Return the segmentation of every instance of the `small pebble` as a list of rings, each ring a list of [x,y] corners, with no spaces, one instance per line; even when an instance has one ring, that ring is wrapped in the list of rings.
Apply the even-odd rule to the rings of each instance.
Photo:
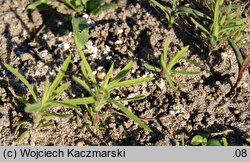
[[[65,42],[64,42],[60,44],[59,43],[58,48],[60,48],[64,51],[67,51],[70,47],[69,43]]]
[[[241,111],[239,110],[234,110],[234,114],[237,115],[241,113]]]
[[[98,67],[97,68],[97,74],[96,75],[97,79],[101,80],[105,80],[104,79],[106,75],[106,72],[104,68],[102,67],[104,66],[100,66]]]
[[[86,53],[91,53],[93,58],[95,59],[99,56],[97,55],[98,53],[98,49],[97,48],[93,46],[93,42],[90,40],[86,43],[85,47],[86,45],[86,50],[83,51]]]
[[[105,52],[104,50],[103,54],[108,54],[111,50],[109,46],[107,45],[105,45]]]
[[[112,56],[106,56],[106,60],[111,60],[112,58]]]
[[[123,33],[123,29],[118,28],[120,29],[117,30],[117,34],[122,34]]]
[[[123,44],[123,41],[122,40],[118,40],[114,43],[117,45],[119,45]]]
[[[167,87],[165,85],[165,80],[164,82],[163,78],[161,78],[159,79],[155,82],[158,87],[162,90]]]

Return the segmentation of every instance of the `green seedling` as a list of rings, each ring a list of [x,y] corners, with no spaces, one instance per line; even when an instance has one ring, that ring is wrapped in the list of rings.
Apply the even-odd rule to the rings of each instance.
[[[209,21],[209,24],[203,25],[193,18],[191,18],[191,21],[202,31],[201,35],[204,40],[206,44],[211,50],[215,50],[219,48],[224,44],[230,39],[235,40],[233,41],[238,42],[240,41],[245,37],[244,32],[246,26],[245,24],[248,18],[242,18],[242,7],[244,6],[238,6],[231,3],[230,1],[228,5],[224,3],[224,0],[217,0],[215,1],[211,1],[207,6],[211,8],[212,16],[210,19],[213,21]]]
[[[167,27],[168,29],[172,28],[175,22],[177,17],[178,17],[178,15],[183,13],[196,15],[199,16],[209,18],[206,15],[194,9],[186,7],[178,8],[177,5],[177,1],[175,0],[173,0],[172,8],[170,10],[168,9],[164,6],[155,0],[149,0],[156,5],[164,14],[165,19],[166,17],[167,23]]]
[[[66,71],[71,59],[70,55],[64,62],[53,82],[51,84],[48,78],[46,78],[46,82],[45,86],[44,91],[41,98],[39,98],[39,94],[38,94],[36,86],[32,86],[25,78],[25,77],[16,70],[9,65],[8,64],[4,64],[6,68],[18,78],[22,81],[23,84],[27,87],[30,92],[32,96],[33,102],[31,103],[26,100],[22,97],[18,96],[16,96],[19,101],[23,103],[25,107],[24,111],[32,115],[32,122],[24,121],[19,123],[16,128],[15,134],[17,133],[18,129],[22,126],[29,126],[28,130],[24,132],[17,138],[16,143],[19,143],[26,135],[30,133],[30,131],[38,130],[45,127],[53,125],[53,124],[52,120],[57,117],[62,118],[68,119],[72,117],[72,114],[65,114],[49,112],[49,108],[57,106],[63,106],[77,111],[78,112],[81,110],[76,106],[75,105],[74,101],[70,102],[66,100],[65,101],[56,101],[55,98],[68,88],[70,86],[70,82],[69,81],[60,85],[59,87],[59,85]],[[84,101],[84,103],[91,103],[92,98],[85,98],[81,101]]]
[[[158,67],[147,64],[145,64],[145,66],[148,70],[155,71],[160,73],[161,77],[164,77],[167,81],[172,89],[177,92],[178,91],[175,85],[174,81],[173,76],[177,74],[194,75],[196,75],[200,73],[200,72],[195,71],[179,70],[174,70],[174,67],[184,55],[188,50],[189,46],[184,47],[181,51],[178,51],[169,61],[168,58],[168,53],[169,41],[166,39],[164,42],[164,51],[160,59],[160,68]]]
[[[191,145],[195,145],[195,146],[199,145],[206,146],[228,146],[228,144],[227,139],[223,137],[220,139],[213,138],[209,138],[209,135],[205,134],[206,135],[196,135],[192,138],[191,143]]]
[[[151,131],[151,129],[135,115],[125,107],[122,103],[124,101],[132,101],[142,99],[147,96],[139,96],[131,98],[115,99],[111,98],[111,91],[120,87],[133,85],[153,80],[155,78],[140,78],[127,80],[123,80],[126,75],[132,67],[135,61],[131,61],[113,78],[110,77],[114,69],[114,62],[108,71],[102,84],[100,84],[95,77],[91,68],[82,50],[82,46],[81,37],[84,32],[81,30],[88,30],[87,26],[85,29],[79,30],[80,22],[81,22],[79,18],[73,18],[72,21],[73,30],[75,43],[80,55],[82,60],[81,63],[82,79],[75,77],[74,76],[74,80],[84,87],[89,93],[94,100],[94,102],[90,104],[85,104],[85,105],[95,126],[99,123],[99,114],[106,104],[114,105],[120,109],[128,117],[138,124],[147,131]],[[85,34],[85,40],[89,36]],[[81,98],[75,100],[81,101]]]
[[[115,9],[117,8],[117,4],[113,3],[108,3],[107,0],[60,0],[69,6],[74,10],[79,13],[85,12],[86,13],[90,15],[95,15],[99,14],[104,11],[106,11],[110,9]]]

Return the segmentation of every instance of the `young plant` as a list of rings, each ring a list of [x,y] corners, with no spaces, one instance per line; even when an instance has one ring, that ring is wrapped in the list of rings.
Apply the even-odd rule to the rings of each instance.
[[[74,10],[79,13],[84,12],[90,15],[95,15],[99,14],[104,11],[106,11],[110,9],[115,9],[117,8],[117,4],[113,3],[108,3],[107,0],[59,0],[61,1],[70,7]]]
[[[191,14],[203,17],[207,17],[206,15],[194,9],[186,7],[178,8],[177,7],[177,1],[175,0],[173,0],[172,9],[170,10],[168,9],[164,6],[155,0],[149,0],[155,5],[159,8],[160,8],[163,13],[164,13],[164,17],[166,18],[167,22],[167,27],[168,29],[172,28],[179,14],[184,13]]]
[[[70,108],[77,111],[81,110],[76,106],[75,107],[74,102],[70,102],[66,100],[65,101],[56,101],[55,98],[68,88],[70,85],[70,81],[64,83],[59,86],[59,84],[63,77],[66,71],[71,59],[71,56],[68,56],[66,60],[64,62],[53,82],[51,84],[48,78],[46,78],[46,82],[45,86],[44,91],[41,98],[39,98],[39,94],[38,94],[36,86],[32,86],[25,78],[25,77],[16,70],[9,65],[8,64],[4,64],[6,68],[18,78],[22,81],[23,84],[27,87],[31,94],[34,102],[30,103],[22,97],[16,95],[17,99],[25,105],[25,107],[24,111],[32,115],[32,122],[24,121],[19,123],[16,128],[15,134],[16,134],[19,128],[23,125],[29,126],[28,130],[25,131],[17,138],[16,143],[18,143],[28,134],[32,131],[41,129],[42,128],[53,125],[53,121],[52,123],[51,120],[57,117],[61,118],[65,118],[68,119],[72,117],[72,114],[64,114],[49,112],[49,108],[57,106],[62,106]],[[91,103],[92,98],[85,98],[85,103]]]
[[[231,3],[230,1],[228,5],[224,3],[224,0],[216,0],[214,1],[210,1],[210,3],[205,3],[210,9],[212,13],[212,16],[206,16],[213,21],[209,22],[209,25],[203,25],[193,18],[191,18],[191,21],[202,31],[201,35],[204,40],[206,44],[211,50],[215,50],[221,47],[221,45],[226,44],[227,40],[231,39],[237,42],[241,41],[244,37],[244,31],[246,27],[246,25],[245,24],[248,18],[242,18],[242,6],[238,6]]]
[[[177,91],[177,89],[174,83],[173,76],[176,74],[195,75],[200,73],[195,71],[179,70],[174,70],[173,68],[184,55],[188,50],[189,46],[184,47],[181,51],[179,51],[169,60],[167,59],[169,43],[167,39],[164,42],[164,51],[160,59],[160,68],[158,67],[147,64],[145,64],[145,67],[149,70],[155,71],[160,73],[161,77],[164,77],[167,81],[172,89],[175,91]]]
[[[223,137],[220,139],[213,138],[209,138],[209,135],[205,134],[206,135],[196,135],[192,138],[191,143],[191,145],[195,145],[195,146],[199,145],[206,146],[228,146],[228,144],[227,139]]]
[[[76,46],[80,54],[82,60],[81,63],[82,79],[75,77],[73,77],[75,81],[84,87],[89,93],[94,100],[94,102],[90,104],[85,104],[94,124],[95,125],[99,123],[99,114],[105,105],[109,104],[114,105],[120,109],[128,117],[138,124],[147,131],[151,131],[151,129],[135,115],[125,107],[122,103],[124,101],[132,101],[142,99],[147,96],[139,96],[131,98],[115,99],[111,98],[111,91],[120,87],[134,85],[136,84],[153,80],[155,78],[140,78],[127,80],[123,80],[126,75],[132,67],[135,61],[130,61],[115,77],[111,79],[111,75],[114,69],[114,62],[111,66],[109,70],[106,75],[102,84],[98,83],[88,62],[81,48],[83,44],[81,41],[82,33],[85,33],[79,29],[80,23],[80,18],[73,18],[72,21],[73,30],[74,34],[74,38]],[[81,98],[77,99],[74,99],[80,101]],[[89,30],[85,28],[84,30]]]

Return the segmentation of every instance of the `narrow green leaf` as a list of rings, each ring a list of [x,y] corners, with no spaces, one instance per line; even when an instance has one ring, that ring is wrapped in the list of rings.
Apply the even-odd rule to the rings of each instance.
[[[165,77],[171,89],[172,89],[176,92],[178,92],[178,90],[175,85],[171,77],[170,76],[165,74]]]
[[[227,21],[234,20],[239,16],[242,14],[240,13],[236,11],[236,12],[231,13],[228,15],[227,16]]]
[[[232,48],[234,52],[237,59],[237,61],[239,65],[239,67],[241,67],[243,63],[244,60],[242,55],[239,49],[233,40],[229,40],[228,42],[229,44]]]
[[[220,30],[219,21],[220,10],[218,9],[220,9],[220,5],[223,0],[222,1],[220,0],[216,0],[216,1],[214,12],[213,26],[212,24],[213,27],[213,31],[212,33],[214,36],[218,36],[219,30]]]
[[[229,25],[231,26],[226,26],[221,29],[218,33],[221,34],[225,32],[230,32],[230,31],[235,29],[241,27],[241,25]]]
[[[92,97],[83,97],[85,98],[80,98],[74,99],[64,100],[63,103],[67,103],[73,105],[78,105],[91,104],[95,102],[95,99]]]
[[[219,6],[222,6],[224,2],[224,0],[218,0],[219,2]]]
[[[239,19],[240,20],[236,21],[236,25],[242,25],[247,22],[247,20],[250,18],[248,17],[249,18],[245,18]]]
[[[88,78],[87,70],[86,69],[82,60],[80,64],[81,66],[81,71],[83,75],[85,81],[89,83]]]
[[[178,64],[178,62],[188,50],[189,46],[184,47],[181,51],[179,51],[177,52],[175,56],[171,59],[166,68],[167,71],[170,71],[177,62]]]
[[[46,108],[53,106],[62,106],[73,109],[78,110],[80,110],[80,108],[75,105],[71,103],[67,102],[68,100],[64,101],[50,101],[47,103],[47,107]]]
[[[135,115],[124,106],[120,103],[114,100],[110,99],[108,99],[108,102],[113,104],[117,106],[120,110],[126,114],[127,116],[128,117],[138,124],[139,126],[143,128],[147,131],[152,132],[152,130],[148,127],[150,126],[148,126],[143,122]]]
[[[16,95],[17,100],[24,104],[25,105],[29,104],[29,102],[25,99],[23,97],[19,96]]]
[[[173,0],[172,8],[174,12],[176,10],[177,4],[176,0]]]
[[[164,55],[161,55],[160,60],[160,64],[162,68],[166,71],[167,67],[167,63],[164,59]]]
[[[47,102],[47,98],[48,99],[50,94],[48,93],[49,91],[50,84],[49,79],[47,76],[45,82],[45,87],[44,92],[42,98],[42,104],[45,104]]]
[[[112,79],[110,83],[116,83],[123,79],[132,67],[134,65],[135,61],[133,60],[131,60],[117,75]]]
[[[209,20],[211,20],[211,18],[207,15],[197,10],[191,8],[187,8],[186,7],[178,9],[177,13],[179,14],[180,13],[187,13],[197,16],[208,19]]]
[[[195,20],[196,19],[191,18],[191,21],[199,28],[204,32],[209,35],[210,35],[210,32],[203,26]]]
[[[19,72],[9,65],[8,64],[4,64],[5,67],[19,79],[22,81],[22,82],[28,89],[31,93],[33,97],[33,98],[37,103],[38,98],[37,100],[38,96],[37,98],[36,94],[33,89],[33,85],[32,87],[26,79],[25,79],[23,75],[19,73]]]
[[[39,111],[40,109],[41,111],[42,105],[41,103],[35,103],[33,104],[26,105],[25,110],[25,112],[30,113],[34,113]]]
[[[44,116],[41,118],[45,120],[49,121],[47,120],[53,120],[51,119],[58,118],[69,119],[74,116],[71,114],[66,114],[52,113],[46,113],[42,115]]]
[[[85,86],[86,89],[93,95],[94,95],[94,93],[92,89],[91,90],[92,85],[91,87],[91,81],[89,79],[87,71],[85,66],[84,65],[83,61],[81,61],[81,69],[83,76],[83,80],[82,80],[83,82],[79,83],[81,84],[81,83],[85,84],[81,86]],[[98,89],[97,83],[94,83],[95,82],[96,82],[95,78],[93,78],[92,81],[93,82],[96,92]],[[92,70],[90,70],[90,73],[93,74]],[[93,77],[95,76],[91,76]],[[82,83],[84,82],[86,83]]]
[[[114,69],[114,64],[113,62],[107,74],[106,75],[103,83],[102,86],[103,89],[106,89],[107,86],[112,73]]]
[[[241,67],[240,68],[239,72],[235,85],[234,84],[233,89],[235,89],[241,80],[244,72],[247,68],[248,66],[249,68],[250,62],[250,55],[247,55],[247,56],[243,62]]]
[[[145,68],[152,71],[161,72],[161,69],[155,66],[150,65],[148,64],[144,64]]]
[[[228,15],[224,15],[221,19],[219,23],[221,27],[222,26],[223,26],[226,20],[226,16]]]
[[[15,129],[14,134],[17,134],[17,132],[22,125],[30,125],[32,123],[25,121],[23,121],[21,122],[17,125]]]
[[[169,14],[167,8],[163,6],[163,5],[159,3],[155,0],[149,0],[153,3],[158,7],[164,12],[167,17],[167,14],[169,18]]]
[[[178,74],[189,75],[197,75],[201,73],[198,71],[193,71],[179,70],[175,70],[171,72],[174,74]]]
[[[67,57],[67,58],[64,62],[59,71],[56,77],[51,85],[48,90],[48,93],[47,93],[45,101],[47,101],[48,98],[50,98],[48,97],[52,95],[52,93],[56,88],[59,84],[66,72],[69,64],[71,60],[71,55]]]
[[[91,95],[94,95],[94,93],[91,89],[91,88],[85,81],[78,78],[74,76],[73,75],[73,79],[78,83],[84,87]]]
[[[167,58],[168,50],[170,42],[169,43],[168,39],[165,39],[163,45],[164,48],[163,53],[163,61],[166,65],[167,61]]]
[[[232,10],[231,11],[232,7],[232,3],[230,1],[228,6],[227,4],[226,10],[227,9],[225,13],[226,15],[230,14]]]
[[[107,87],[107,90],[110,91],[113,89],[124,86],[128,86],[141,83],[143,82],[147,82],[155,79],[153,78],[136,78],[138,79],[134,79],[123,81],[116,83],[109,84]]]
[[[112,9],[116,9],[118,7],[117,4],[113,3],[107,3],[109,4],[104,4],[104,5],[91,11],[90,12],[91,15],[96,15],[101,13],[102,12]]]
[[[28,11],[34,10],[35,9],[39,6],[43,4],[48,4],[48,0],[36,0],[35,2],[31,3],[30,4],[26,6],[25,10]]]
[[[82,59],[82,63],[81,64],[86,70],[88,74],[88,75],[93,83],[96,90],[97,92],[98,88],[98,85],[96,79],[90,66],[81,48],[82,48],[83,45],[85,45],[89,38],[89,34],[87,34],[84,32],[88,32],[88,28],[84,28],[83,30],[87,30],[82,33],[79,30],[80,23],[86,23],[86,20],[77,18],[72,18],[72,24],[74,36],[75,43],[79,53]],[[82,40],[80,39],[83,38],[87,40]]]
[[[53,100],[55,98],[59,95],[69,87],[71,83],[69,80],[68,82],[64,83],[55,90],[50,97],[49,100]]]
[[[28,133],[29,135],[29,130],[27,130],[23,132],[15,141],[16,144],[20,143],[26,136]]]
[[[51,122],[45,123],[40,124],[40,125],[35,129],[40,130],[47,127],[54,126],[54,122],[52,120]]]
[[[245,38],[242,37],[245,37],[241,34],[235,34],[233,38],[231,39],[238,43],[239,42]],[[244,43],[241,44],[244,46]]]

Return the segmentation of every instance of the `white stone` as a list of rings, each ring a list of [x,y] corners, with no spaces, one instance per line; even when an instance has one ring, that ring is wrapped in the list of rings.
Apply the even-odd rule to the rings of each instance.
[[[117,34],[122,34],[123,33],[123,29],[119,28],[117,31]]]
[[[107,45],[105,45],[105,49],[104,54],[108,54],[111,50],[109,46]]]
[[[83,51],[86,53],[90,53],[93,55],[91,55],[94,59],[98,58],[98,54],[97,56],[98,52],[98,49],[97,48],[93,46],[93,42],[90,40],[86,43],[85,47],[87,48]]]
[[[69,43],[65,42],[62,42],[62,43],[58,45],[58,47],[65,51],[69,49],[70,47]]]
[[[106,60],[111,60],[112,58],[112,56],[106,56]]]
[[[159,79],[155,82],[158,87],[162,90],[165,88],[165,84],[166,84],[164,80],[162,79],[164,78],[161,78]]]

